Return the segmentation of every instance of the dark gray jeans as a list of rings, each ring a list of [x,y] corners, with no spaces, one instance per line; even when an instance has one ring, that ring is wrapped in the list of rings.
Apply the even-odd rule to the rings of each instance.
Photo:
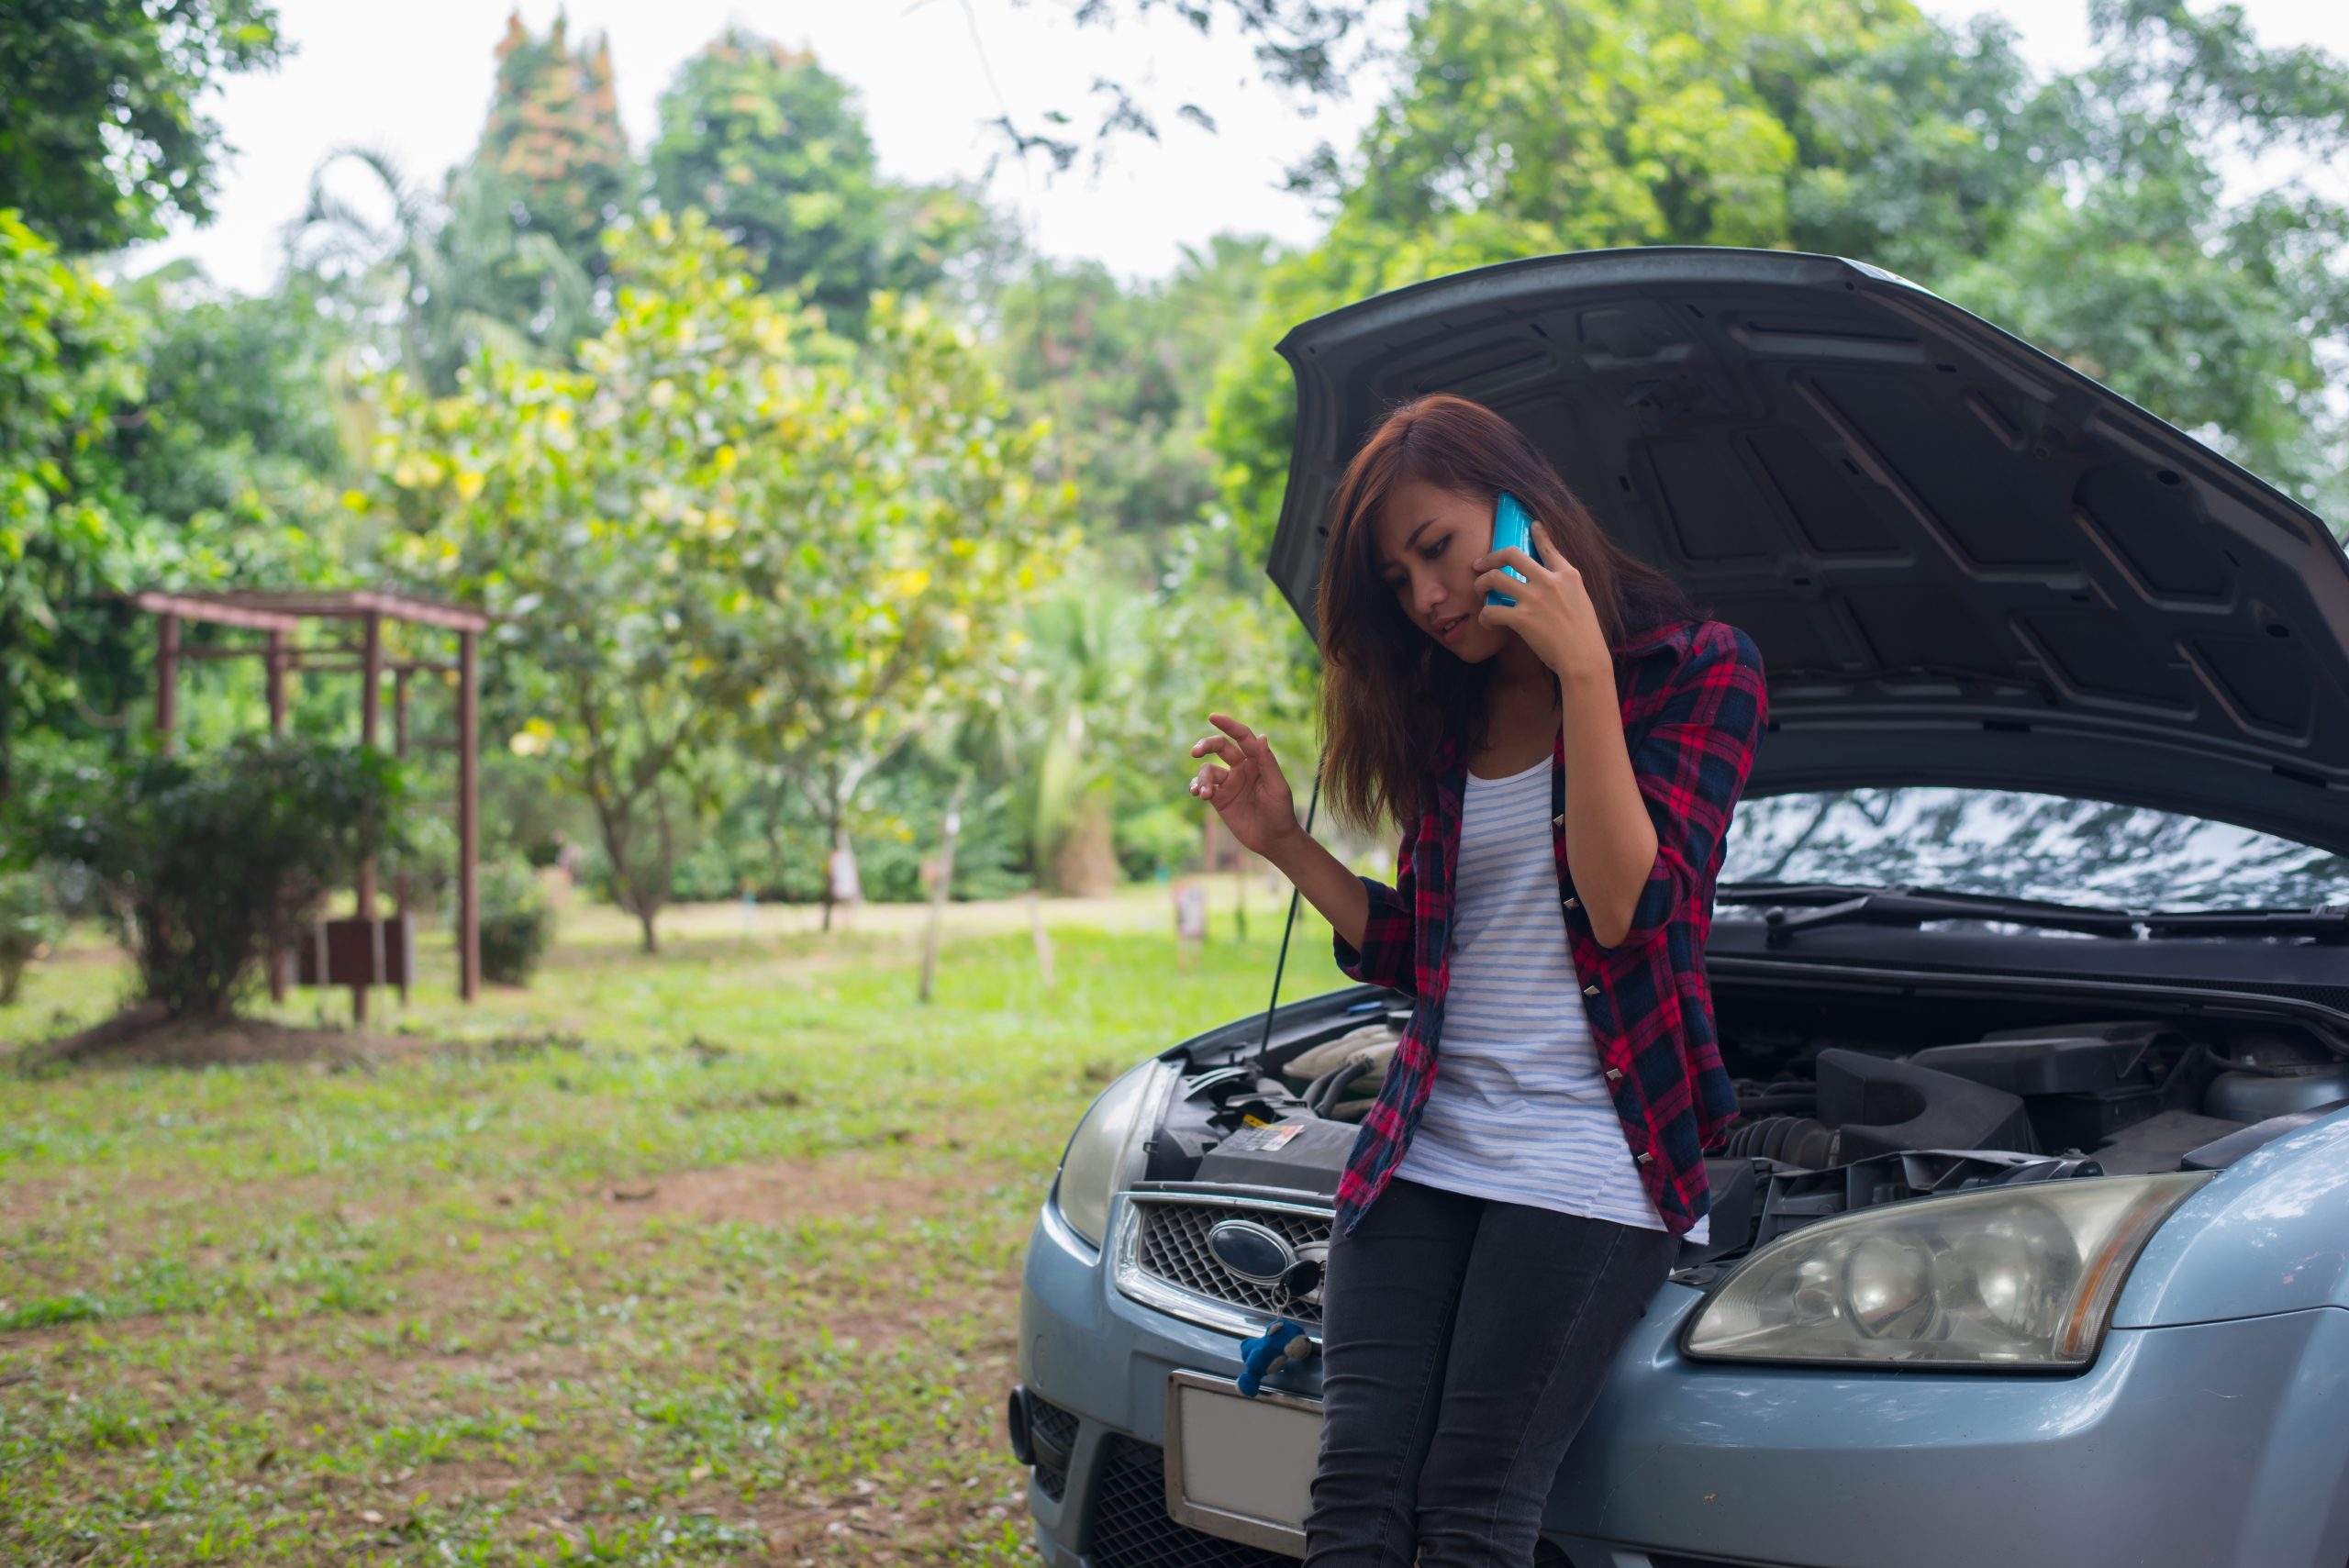
[[[1307,1526],[1308,1568],[1525,1568],[1532,1561],[1543,1505],[1568,1445],[1595,1401],[1625,1338],[1670,1269],[1679,1244],[1669,1233],[1443,1191],[1394,1179],[1349,1234],[1332,1241],[1323,1295],[1323,1434]]]

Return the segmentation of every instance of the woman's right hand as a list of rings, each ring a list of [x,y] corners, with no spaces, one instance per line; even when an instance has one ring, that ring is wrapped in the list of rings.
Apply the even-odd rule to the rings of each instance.
[[[1213,805],[1228,831],[1249,851],[1268,858],[1292,836],[1303,832],[1297,818],[1292,791],[1265,739],[1239,721],[1220,713],[1212,713],[1209,720],[1220,733],[1201,738],[1191,749],[1189,755],[1207,759],[1189,785],[1190,794]],[[1216,766],[1218,757],[1229,766]]]

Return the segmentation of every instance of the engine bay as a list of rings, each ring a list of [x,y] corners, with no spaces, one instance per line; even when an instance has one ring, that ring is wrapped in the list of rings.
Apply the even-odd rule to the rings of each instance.
[[[1929,1014],[1911,999],[1715,992],[1717,1024],[1740,1107],[1722,1148],[1707,1159],[1713,1196],[1710,1241],[1683,1251],[1684,1270],[1735,1257],[1801,1224],[1871,1205],[1990,1184],[2218,1167],[2349,1104],[2349,1062],[2325,1039],[2298,1023],[2092,1014],[2035,1002],[2036,1018],[1987,999],[1933,1003]],[[1270,1050],[1199,1062],[1174,1082],[1146,1148],[1142,1181],[1330,1197],[1391,1062],[1411,1003],[1392,994]]]

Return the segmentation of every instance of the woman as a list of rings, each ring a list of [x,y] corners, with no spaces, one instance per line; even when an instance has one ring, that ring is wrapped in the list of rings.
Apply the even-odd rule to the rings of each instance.
[[[1723,840],[1765,717],[1761,661],[1742,631],[1697,616],[1671,581],[1614,545],[1521,432],[1481,405],[1438,394],[1389,413],[1350,465],[1334,500],[1317,604],[1324,657],[1325,786],[1340,813],[1365,826],[1390,817],[1404,828],[1395,886],[1358,878],[1299,828],[1291,792],[1265,737],[1221,713],[1190,754],[1206,758],[1191,785],[1241,842],[1276,865],[1331,923],[1341,969],[1416,995],[1413,1016],[1342,1176],[1323,1296],[1324,1431],[1307,1529],[1308,1565],[1530,1563],[1555,1469],[1684,1238],[1704,1239],[1709,1201],[1702,1156],[1736,1108],[1717,1046],[1701,959]],[[1490,549],[1496,495],[1507,490],[1533,514],[1536,554]]]

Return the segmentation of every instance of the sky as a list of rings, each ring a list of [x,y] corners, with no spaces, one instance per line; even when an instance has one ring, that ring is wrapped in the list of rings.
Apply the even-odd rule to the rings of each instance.
[[[651,139],[659,95],[679,63],[732,21],[814,54],[859,92],[885,173],[905,180],[983,179],[993,199],[1017,215],[1035,246],[1054,256],[1096,258],[1124,277],[1162,276],[1179,263],[1184,250],[1220,231],[1259,232],[1294,242],[1312,238],[1320,220],[1308,201],[1280,189],[1283,172],[1325,139],[1344,148],[1368,119],[1379,85],[1371,82],[1335,104],[1299,100],[1258,82],[1246,44],[1229,33],[1202,39],[1163,8],[1111,29],[1074,24],[1074,0],[406,0],[396,8],[342,0],[279,0],[283,32],[295,52],[278,71],[231,79],[210,105],[235,152],[225,169],[212,225],[183,229],[126,259],[133,269],[193,255],[218,283],[251,293],[269,288],[280,266],[282,229],[302,211],[313,169],[338,146],[378,148],[428,183],[471,151],[485,115],[495,72],[494,50],[513,8],[536,30],[564,11],[574,34],[609,34],[623,123],[635,147]],[[1029,123],[1055,106],[1083,116],[1093,80],[1121,79],[1153,105],[1197,101],[1218,119],[1213,132],[1165,117],[1159,142],[1123,137],[1109,146],[1107,166],[1052,174],[1041,160],[1012,160],[988,122],[1008,110]],[[1921,0],[1928,11],[1952,20],[1988,10],[2013,22],[2033,63],[2056,70],[2087,58],[2086,0]],[[2241,0],[2263,41],[2317,44],[2349,58],[2349,5],[2341,0]]]

